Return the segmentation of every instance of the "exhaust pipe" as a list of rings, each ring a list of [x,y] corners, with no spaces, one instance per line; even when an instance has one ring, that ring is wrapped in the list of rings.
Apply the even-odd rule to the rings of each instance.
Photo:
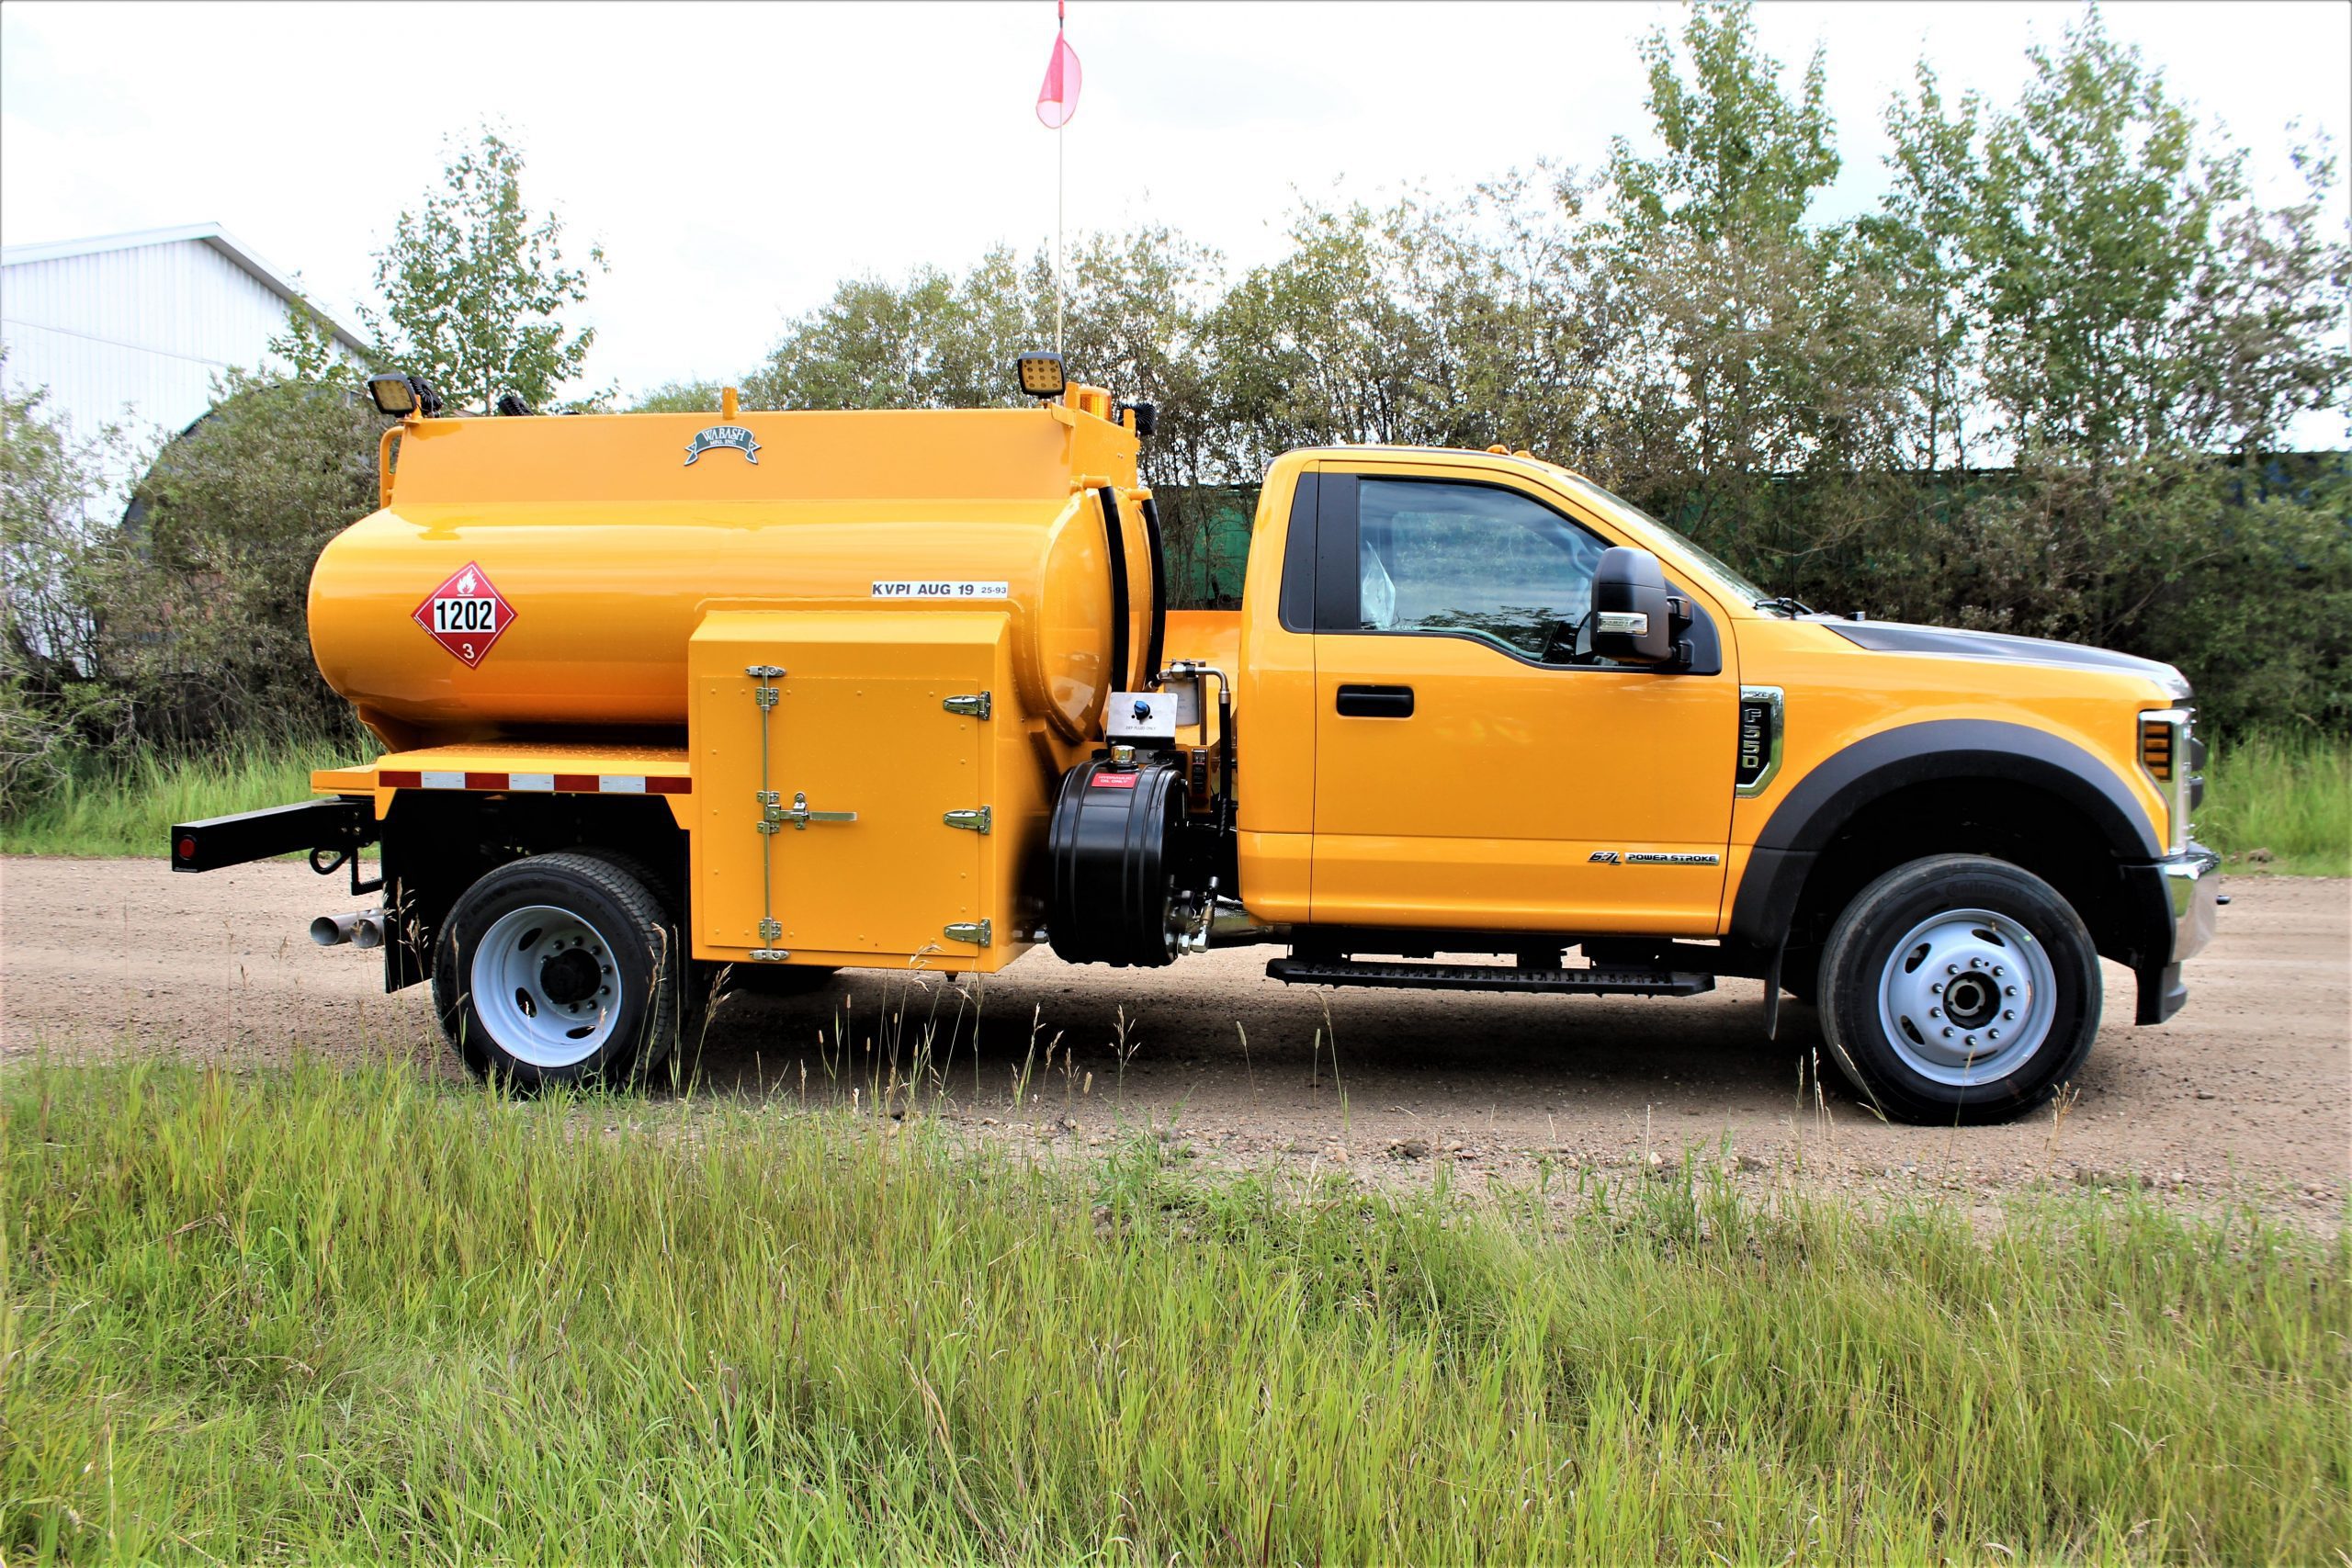
[[[320,946],[330,947],[348,943],[364,951],[382,946],[385,934],[382,909],[372,909],[340,915],[323,915],[314,919],[310,927],[311,939]]]

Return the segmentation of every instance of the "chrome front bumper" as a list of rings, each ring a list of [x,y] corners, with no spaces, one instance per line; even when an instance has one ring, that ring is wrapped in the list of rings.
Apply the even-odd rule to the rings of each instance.
[[[2173,937],[2169,963],[2177,964],[2194,956],[2209,943],[2216,929],[2221,861],[2216,853],[2191,840],[2184,852],[2157,863],[2155,868],[2163,880],[2173,921]]]

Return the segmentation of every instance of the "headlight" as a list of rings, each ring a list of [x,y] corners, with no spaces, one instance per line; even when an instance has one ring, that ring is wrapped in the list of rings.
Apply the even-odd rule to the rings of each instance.
[[[2182,854],[2188,847],[2193,812],[2201,802],[2203,787],[2201,770],[2205,753],[2204,743],[2193,735],[2194,710],[2184,706],[2143,712],[2139,723],[2139,744],[2142,765],[2167,799],[2169,821],[2166,838],[2168,853]]]

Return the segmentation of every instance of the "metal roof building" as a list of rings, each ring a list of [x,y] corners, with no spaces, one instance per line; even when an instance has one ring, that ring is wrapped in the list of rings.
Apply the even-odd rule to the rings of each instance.
[[[303,298],[296,284],[215,222],[0,250],[0,340],[6,344],[6,378],[13,389],[48,387],[47,412],[65,415],[77,435],[88,436],[108,423],[121,423],[141,436],[179,431],[211,407],[213,379],[233,365],[252,371],[272,362],[266,342],[286,331],[290,305]],[[327,320],[337,343],[356,363],[363,357],[363,339],[313,302],[308,307]]]

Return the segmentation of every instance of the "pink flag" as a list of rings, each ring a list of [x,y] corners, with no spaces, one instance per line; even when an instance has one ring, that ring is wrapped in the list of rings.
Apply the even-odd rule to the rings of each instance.
[[[1036,102],[1036,114],[1046,128],[1059,130],[1074,117],[1082,80],[1080,62],[1061,32],[1062,6],[1057,3],[1057,36]]]

